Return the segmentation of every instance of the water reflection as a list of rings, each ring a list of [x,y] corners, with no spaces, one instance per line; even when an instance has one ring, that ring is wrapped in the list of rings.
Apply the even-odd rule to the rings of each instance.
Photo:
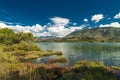
[[[73,65],[73,64],[77,62],[75,61],[82,60],[100,60],[104,62],[105,64],[110,66],[112,65],[116,66],[120,66],[120,43],[108,43],[92,42],[94,43],[86,42],[79,42],[67,43],[69,42],[65,43],[66,42],[62,43],[58,43],[44,42],[42,43],[36,43],[44,50],[45,50],[49,49],[55,51],[62,51],[64,56],[68,59],[68,64],[66,65]]]

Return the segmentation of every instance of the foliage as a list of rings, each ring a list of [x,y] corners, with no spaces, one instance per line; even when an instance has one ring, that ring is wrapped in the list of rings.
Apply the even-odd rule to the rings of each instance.
[[[4,53],[3,51],[3,47],[6,45],[0,44],[0,63],[9,62],[9,63],[14,62],[14,63],[17,62],[15,56],[10,53]]]
[[[22,41],[21,42],[17,44],[13,44],[12,46],[7,46],[4,48],[3,49],[4,52],[15,51],[41,51],[41,49],[37,46],[31,43]]]
[[[1,30],[0,28],[0,43],[7,44],[5,45],[10,45],[18,43],[22,41],[26,41],[29,42],[34,41],[34,38],[32,34],[30,33],[24,33],[22,32],[16,33],[11,29],[6,28],[2,28]]]
[[[15,36],[19,36],[17,38],[18,42],[23,41],[29,42],[34,41],[34,38],[32,33],[26,33],[20,32],[15,34],[17,35]]]
[[[0,63],[3,62],[7,62],[12,63],[13,62],[17,62],[16,59],[16,57],[9,53],[0,53]]]
[[[114,74],[111,73],[111,72],[104,68],[100,67],[96,67],[90,68],[86,67],[82,67],[71,69],[69,67],[67,68],[54,65],[45,65],[41,64],[25,63],[11,63],[13,64],[9,63],[2,63],[0,66],[0,80],[97,80],[95,79],[100,80],[117,80]]]
[[[97,80],[95,79],[100,80],[117,80],[116,76],[112,73],[110,69],[105,66],[105,65],[98,61],[88,61],[84,60],[86,61],[80,61],[77,63],[72,67],[72,71],[78,74],[80,75],[78,76],[82,79],[80,80]],[[80,79],[75,79],[78,80]]]
[[[62,75],[63,74],[69,71],[65,68],[59,67],[60,66],[50,65],[35,64],[31,63],[16,63],[18,64],[11,63],[13,64],[7,63],[2,63],[0,66],[0,80],[56,80],[56,79],[61,77]]]
[[[2,28],[1,30],[0,28],[0,42],[4,44],[10,44],[14,43],[15,37],[16,37],[15,32],[11,29],[6,28]]]
[[[97,80],[117,80],[116,77],[105,65],[98,61],[80,61],[71,67],[63,67],[51,64],[47,65],[39,64],[34,64],[34,63],[30,61],[33,60],[39,57],[43,56],[58,55],[62,55],[62,52],[53,52],[49,50],[50,51],[41,51],[41,49],[35,45],[30,42],[33,41],[33,35],[30,33],[25,33],[19,32],[21,33],[16,33],[12,30],[7,28],[3,28],[1,29],[0,30],[0,41],[2,44],[0,44],[0,80]],[[61,62],[65,62],[67,61],[65,57],[61,56],[58,57],[51,61],[56,62],[54,61]],[[8,45],[6,47],[3,44],[4,44]],[[4,50],[3,48],[4,46]],[[22,60],[24,61],[21,61]]]

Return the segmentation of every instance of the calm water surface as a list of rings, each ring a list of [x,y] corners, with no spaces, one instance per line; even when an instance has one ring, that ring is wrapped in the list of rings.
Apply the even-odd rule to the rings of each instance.
[[[59,42],[61,43],[55,42],[43,42],[39,43],[36,43],[44,50],[49,50],[58,51],[62,51],[64,56],[68,59],[68,63],[67,61],[66,65],[72,65],[76,63],[77,61],[82,60],[99,60],[103,61],[104,64],[110,66],[120,66],[120,43],[109,43],[93,42]]]

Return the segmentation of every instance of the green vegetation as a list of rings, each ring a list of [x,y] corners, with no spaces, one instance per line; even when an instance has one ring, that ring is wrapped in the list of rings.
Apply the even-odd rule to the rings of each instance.
[[[82,61],[83,60],[79,61],[72,67],[74,68],[78,68],[83,66],[86,67],[90,68],[91,67],[105,67],[105,66],[102,62],[98,61],[92,61],[84,60]]]
[[[8,45],[10,45],[18,43],[22,41],[30,42],[34,40],[34,38],[32,34],[30,33],[24,33],[22,32],[16,33],[11,29],[6,28],[2,28],[1,30],[0,28],[0,43]]]
[[[113,69],[120,70],[120,66],[112,66]]]
[[[64,77],[64,80],[113,80],[117,80],[115,75],[108,69],[110,68],[108,68],[101,63],[101,62],[87,61],[81,61],[79,62],[73,66],[72,70],[73,71],[66,74],[62,77]],[[73,78],[74,76],[74,79]]]
[[[0,80],[117,80],[116,76],[112,73],[110,68],[106,67],[105,65],[98,61],[80,61],[78,62],[74,65],[70,67],[65,67],[59,66],[53,63],[59,62],[66,63],[67,61],[67,60],[63,55],[62,57],[62,52],[58,51],[59,52],[54,52],[50,50],[46,51],[42,51],[39,47],[32,43],[33,39],[33,37],[31,33],[16,33],[10,29],[4,28],[2,29],[0,29]],[[46,56],[50,56],[52,55],[57,55],[57,57],[53,59],[49,60],[48,59],[49,64],[37,64],[33,63],[34,60],[40,58],[38,57]]]
[[[23,41],[22,42],[15,44],[14,44],[11,46],[7,46],[4,48],[3,49],[4,52],[17,51],[41,51],[41,49],[37,46],[32,43],[27,42]]]
[[[74,80],[72,79],[77,80],[97,80],[95,79],[100,80],[117,80],[116,76],[111,72],[111,70],[100,62],[96,61],[98,62],[92,61],[80,61],[78,62],[72,67],[71,72],[70,72],[66,74],[64,74],[64,80]]]
[[[44,52],[42,56],[47,56],[56,55],[60,56],[58,55],[62,55],[62,52],[60,51],[54,52],[47,50],[49,51]]]
[[[67,61],[67,60],[64,56],[60,56],[58,57],[53,59],[49,59],[48,62],[49,64],[56,63],[66,63]]]

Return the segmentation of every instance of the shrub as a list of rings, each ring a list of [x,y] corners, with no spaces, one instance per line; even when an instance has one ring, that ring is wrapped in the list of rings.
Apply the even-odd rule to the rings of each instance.
[[[13,54],[7,53],[0,53],[0,63],[7,62],[12,63],[13,62],[17,62],[15,56],[11,55]]]
[[[22,33],[24,32],[15,33],[12,29],[6,28],[1,28],[0,31],[0,43],[7,44],[5,45],[10,45],[18,43],[22,41],[28,41],[29,42],[34,41],[34,38],[32,33]]]
[[[81,78],[81,79],[90,80],[97,80],[95,79],[100,80],[117,80],[115,75],[112,73],[111,74],[111,70],[110,72],[105,65],[98,61],[90,61],[84,60],[86,61],[80,61],[76,64],[73,66],[72,72],[78,73]]]
[[[15,51],[41,51],[41,49],[37,46],[32,43],[21,41],[23,42],[21,42],[17,44],[13,44],[12,46],[8,46],[4,48],[3,49],[4,52]]]

